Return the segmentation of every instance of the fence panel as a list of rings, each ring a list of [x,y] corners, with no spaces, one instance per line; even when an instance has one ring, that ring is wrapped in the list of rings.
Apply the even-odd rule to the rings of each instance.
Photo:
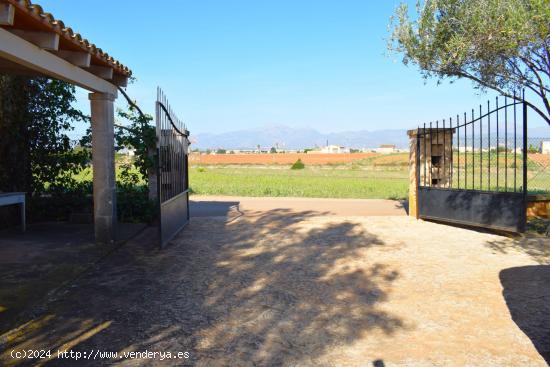
[[[175,115],[171,109],[165,96],[159,87],[157,91],[156,114],[156,124],[158,167],[157,172],[157,189],[160,213],[160,222],[159,226],[161,247],[170,241],[189,221],[189,196],[188,173],[188,161],[189,133],[183,123]]]
[[[527,105],[519,98],[497,98],[493,104],[489,101],[477,109],[445,119],[424,124],[418,128],[417,160],[419,217],[522,232],[525,228],[525,214],[528,191],[528,181],[534,187],[537,179],[542,182],[536,186],[550,186],[549,176],[541,172],[541,165],[530,156],[528,161],[527,118]]]
[[[527,179],[528,195],[542,195],[546,196],[550,195],[550,138],[529,137],[527,145],[528,146],[527,161]]]

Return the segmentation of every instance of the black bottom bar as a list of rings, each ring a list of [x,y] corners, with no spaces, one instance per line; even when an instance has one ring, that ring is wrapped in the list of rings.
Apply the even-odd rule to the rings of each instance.
[[[504,192],[490,192],[471,190],[457,190],[420,187],[418,193],[418,208],[420,218],[436,220],[515,232],[525,232],[526,210],[524,197],[522,193]]]
[[[189,196],[188,192],[183,192],[165,202],[161,203],[160,208],[160,224],[161,246],[163,246],[175,237],[189,221]]]

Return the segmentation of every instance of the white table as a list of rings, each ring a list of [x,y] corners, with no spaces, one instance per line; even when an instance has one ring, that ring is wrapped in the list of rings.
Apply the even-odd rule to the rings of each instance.
[[[0,193],[0,206],[14,205],[18,204],[20,206],[21,224],[22,231],[26,230],[25,202],[25,192],[12,192],[10,193]]]

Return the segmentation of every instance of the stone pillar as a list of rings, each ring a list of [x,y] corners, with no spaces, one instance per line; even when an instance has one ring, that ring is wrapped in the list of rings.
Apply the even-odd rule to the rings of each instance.
[[[113,243],[116,238],[116,223],[117,219],[116,200],[115,162],[114,135],[114,109],[113,102],[115,98],[113,95],[102,93],[90,93],[89,97],[91,104],[92,138],[93,172],[94,227],[96,242],[104,244]]]
[[[408,130],[410,152],[409,157],[409,216],[419,218],[418,205],[418,183],[424,187],[447,188],[452,187],[453,173],[452,167],[453,163],[453,135],[455,130],[451,128],[434,128],[428,129]]]

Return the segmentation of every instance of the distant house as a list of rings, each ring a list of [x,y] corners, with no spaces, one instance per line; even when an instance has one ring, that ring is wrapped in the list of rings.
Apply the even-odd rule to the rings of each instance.
[[[383,144],[378,148],[377,147],[376,152],[382,154],[388,154],[398,152],[398,150],[395,145],[387,144]]]
[[[541,142],[541,153],[544,154],[550,154],[550,140],[546,140]]]
[[[343,146],[333,145],[328,145],[323,147],[318,151],[311,151],[311,153],[314,153],[335,154],[350,153],[350,149]]]
[[[377,148],[373,148],[365,147],[366,148],[362,148],[361,151],[363,153],[376,153]]]

